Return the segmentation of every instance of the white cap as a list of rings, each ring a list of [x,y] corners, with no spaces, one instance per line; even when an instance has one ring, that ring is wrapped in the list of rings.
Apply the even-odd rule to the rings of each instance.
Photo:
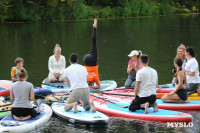
[[[135,50],[131,51],[131,53],[127,56],[131,57],[135,55],[139,55],[139,52]]]

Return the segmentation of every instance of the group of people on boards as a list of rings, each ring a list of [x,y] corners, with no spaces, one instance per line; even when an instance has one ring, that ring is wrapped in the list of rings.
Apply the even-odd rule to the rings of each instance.
[[[86,54],[83,59],[84,66],[78,64],[78,57],[76,53],[72,53],[69,58],[70,66],[66,67],[66,62],[65,58],[61,53],[61,48],[57,43],[54,49],[54,55],[50,56],[48,62],[49,74],[48,76],[49,82],[65,82],[72,90],[66,102],[64,109],[68,111],[74,108],[74,113],[78,112],[77,105],[77,100],[82,100],[84,109],[88,111],[90,108],[92,112],[96,112],[96,109],[94,105],[93,101],[90,101],[90,93],[89,88],[100,88],[100,83],[99,78],[97,61],[98,57],[98,51],[96,41],[96,37],[97,21],[95,18],[94,20],[92,38],[92,43],[91,50],[90,54]],[[156,70],[148,66],[149,60],[148,55],[142,54],[142,51],[133,50],[128,56],[132,59],[128,62],[127,73],[129,74],[127,79],[125,83],[125,88],[135,88],[135,94],[133,99],[129,107],[129,111],[135,111],[141,109],[145,109],[145,113],[148,113],[148,108],[153,107],[155,112],[158,111],[158,106],[156,102],[156,88],[158,88],[158,75]],[[193,48],[189,46],[186,48],[182,43],[177,49],[177,55],[174,61],[174,67],[173,71],[175,74],[172,83],[175,84],[175,90],[169,93],[162,97],[163,102],[187,102],[188,95],[197,92],[199,95],[200,93],[199,85],[200,87],[199,68],[198,63],[194,56],[196,56]],[[32,106],[30,102],[34,100],[34,90],[33,85],[25,80],[28,78],[28,73],[23,67],[24,60],[18,56],[15,61],[17,67],[13,67],[11,71],[11,76],[13,83],[11,88],[10,97],[12,101],[14,101],[11,109],[12,117],[18,120],[26,120],[35,117],[40,111],[39,105],[35,110]]]
[[[78,112],[77,106],[77,102],[82,99],[83,104],[83,108],[87,111],[91,109],[92,112],[96,112],[96,109],[94,105],[93,101],[90,101],[90,92],[89,88],[100,88],[100,84],[98,72],[98,64],[97,66],[98,52],[96,40],[97,19],[94,19],[92,38],[92,42],[91,53],[87,54],[83,57],[83,61],[85,66],[78,64],[78,55],[75,53],[70,54],[69,58],[70,66],[66,67],[66,62],[65,58],[61,53],[61,47],[57,43],[54,49],[54,55],[50,56],[48,63],[49,73],[48,77],[50,82],[65,82],[72,89],[64,107],[65,111],[68,111],[74,108],[74,113]],[[35,110],[30,102],[31,101],[35,100],[33,84],[26,81],[28,77],[28,73],[23,67],[24,60],[18,56],[15,61],[16,66],[12,68],[11,73],[11,78],[13,82],[11,89],[10,94],[11,101],[14,101],[11,108],[11,113],[13,118],[17,120],[27,120],[36,116],[40,111],[39,105],[41,102],[36,102],[37,107]]]
[[[125,83],[125,88],[135,88],[135,94],[134,98],[129,107],[129,111],[134,111],[140,109],[145,109],[145,113],[148,113],[148,109],[151,105],[154,109],[154,111],[158,111],[158,107],[156,101],[156,88],[158,88],[158,78],[157,73],[154,69],[150,69],[150,67],[148,67],[148,56],[142,55],[141,56],[141,51],[134,50],[128,55],[131,59],[128,64],[127,70],[128,76],[128,78]],[[175,85],[175,89],[171,92],[163,96],[162,99],[163,102],[173,102],[177,103],[184,102],[190,102],[187,100],[189,95],[197,92],[199,96],[200,94],[200,86],[199,67],[198,63],[196,59],[196,55],[193,47],[189,46],[185,48],[185,45],[181,44],[177,49],[177,54],[175,58],[174,59],[174,66],[172,71],[174,74],[173,81],[172,79],[172,84]],[[139,97],[138,95],[139,92]]]

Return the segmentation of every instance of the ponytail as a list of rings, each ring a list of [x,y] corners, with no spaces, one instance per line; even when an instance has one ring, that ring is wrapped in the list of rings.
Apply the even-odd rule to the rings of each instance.
[[[142,51],[139,50],[138,53],[140,54],[136,57],[139,58],[140,58],[141,54],[142,56]]]
[[[18,75],[19,75],[20,80],[26,78],[24,77],[28,76],[28,73],[27,72],[24,68],[20,70]]]

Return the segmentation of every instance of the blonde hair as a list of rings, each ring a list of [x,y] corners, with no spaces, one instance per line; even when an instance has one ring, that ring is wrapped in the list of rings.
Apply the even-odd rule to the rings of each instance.
[[[61,48],[59,44],[56,44],[54,49],[54,53],[57,48],[58,48],[62,49]]]
[[[178,55],[178,50],[181,49],[183,50],[183,57],[181,57],[184,62],[185,58],[185,51],[186,49],[184,44],[179,44],[181,45],[177,48],[177,52],[176,57],[180,57]]]
[[[15,60],[15,64],[22,62],[24,62],[24,61],[21,57],[17,57]]]
[[[26,77],[27,75],[28,77],[28,73],[27,72],[24,68],[20,70],[18,76],[19,74],[19,78],[22,79]]]

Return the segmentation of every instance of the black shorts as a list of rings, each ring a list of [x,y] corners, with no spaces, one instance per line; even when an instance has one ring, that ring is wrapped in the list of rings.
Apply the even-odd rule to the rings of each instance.
[[[183,88],[179,89],[176,93],[181,100],[186,101],[188,97],[188,94],[186,89],[181,89]]]
[[[140,105],[145,103],[148,102],[149,102],[150,106],[156,102],[156,95],[150,95],[152,96],[144,97],[136,97],[132,102],[129,107],[129,110],[134,112],[135,111],[143,108],[140,107]]]
[[[12,109],[11,107],[11,113],[13,118],[13,114],[14,115],[18,117],[22,116],[23,117],[27,117],[25,116],[31,115],[31,119],[32,118],[37,116],[37,111],[33,108],[17,108],[13,107]]]

